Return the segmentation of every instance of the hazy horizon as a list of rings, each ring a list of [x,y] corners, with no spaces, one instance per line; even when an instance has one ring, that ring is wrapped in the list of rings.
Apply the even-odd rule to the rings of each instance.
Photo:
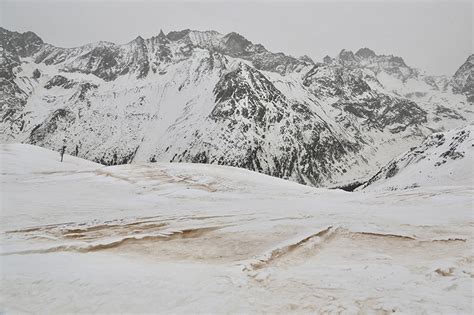
[[[33,31],[46,42],[59,47],[74,47],[97,41],[107,41],[121,44],[129,42],[138,36],[148,38],[158,34],[161,29],[165,32],[184,29],[203,30],[214,30],[224,34],[234,31],[242,35],[254,43],[260,43],[273,52],[281,52],[297,57],[306,55],[319,62],[326,54],[334,58],[343,48],[355,51],[366,46],[378,54],[395,55],[402,57],[409,66],[419,68],[431,74],[441,74],[452,75],[472,52],[472,3],[467,1],[419,1],[415,2],[401,1],[314,1],[298,2],[270,1],[242,2],[202,1],[178,1],[174,2],[160,1],[117,1],[107,0],[98,2],[70,0],[65,2],[53,1],[2,1],[1,26],[13,31]]]

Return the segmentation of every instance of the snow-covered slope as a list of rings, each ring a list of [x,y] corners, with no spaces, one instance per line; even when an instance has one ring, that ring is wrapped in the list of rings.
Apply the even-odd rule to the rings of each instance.
[[[67,155],[61,164],[57,153],[28,145],[4,144],[0,146],[1,167],[0,256],[0,313],[223,313],[403,313],[472,314],[472,245],[472,186],[424,187],[403,191],[352,193],[310,187],[241,169],[224,166],[181,163],[140,163],[105,167]]]
[[[353,55],[347,51],[325,64],[315,63],[309,58],[296,58],[280,53],[273,53],[235,33],[223,34],[213,31],[206,32],[187,30],[160,34],[148,39],[139,38],[122,45],[106,42],[95,43],[75,48],[59,48],[45,43],[33,33],[17,33],[0,28],[1,56],[0,141],[5,142],[25,142],[56,150],[66,143],[68,152],[93,161],[109,165],[150,161],[196,162],[236,166],[315,186],[332,185],[367,178],[396,155],[421,142],[430,133],[460,126],[472,120],[473,112],[465,92],[455,95],[448,80],[427,84],[428,79],[406,65],[400,57],[378,56],[365,49]],[[418,85],[429,92],[419,94]]]
[[[3,174],[7,171],[12,174],[21,174],[41,172],[69,171],[91,169],[97,169],[103,167],[103,165],[99,164],[73,156],[66,155],[62,163],[59,152],[53,151],[36,146],[16,143],[17,144],[2,145],[2,150],[0,158],[0,165]]]
[[[412,188],[416,187],[441,186],[474,185],[474,126],[470,125],[464,128],[452,130],[444,133],[435,133],[430,136],[421,144],[411,149],[406,153],[396,158],[387,165],[381,169],[378,173],[359,189],[372,190],[391,190]]]

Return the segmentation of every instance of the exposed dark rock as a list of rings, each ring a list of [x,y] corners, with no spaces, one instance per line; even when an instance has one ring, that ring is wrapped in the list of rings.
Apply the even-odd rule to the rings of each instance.
[[[27,57],[31,55],[39,50],[43,44],[42,39],[32,32],[19,33],[17,32],[12,32],[0,27],[0,46],[5,50],[14,51],[21,57]]]
[[[391,63],[392,62],[398,66],[403,67],[407,67],[404,61],[401,57],[396,56],[392,56],[390,59]]]
[[[340,189],[345,191],[352,192],[357,188],[364,184],[364,182],[356,181],[354,182],[343,185],[334,187],[331,187],[331,189]]]
[[[50,89],[54,87],[62,87],[66,89],[69,89],[75,86],[77,84],[76,83],[72,81],[61,75],[56,75],[46,83],[45,87],[46,89]]]
[[[358,50],[355,55],[358,57],[366,59],[369,58],[374,57],[376,56],[375,52],[368,48],[362,48]]]
[[[170,41],[175,41],[179,40],[183,38],[190,33],[190,29],[185,29],[187,30],[177,31],[173,31],[169,32],[166,36]]]
[[[366,125],[372,128],[376,128],[382,130],[391,125],[398,124],[406,127],[420,125],[427,121],[427,113],[414,102],[404,99],[399,99],[381,95],[377,97],[368,99],[362,102],[352,102],[348,103],[343,101],[335,104],[336,107],[341,108],[359,118],[363,118]],[[398,132],[405,129],[395,129],[391,132]]]
[[[437,105],[435,110],[435,114],[439,116],[452,118],[453,119],[466,120],[463,116],[459,114],[456,110],[452,109],[439,105]]]
[[[304,55],[302,56],[298,59],[308,64],[314,64],[314,62],[312,58],[306,55]]]
[[[93,50],[80,57],[79,61],[80,60],[84,60],[86,66],[75,66],[73,65],[67,68],[68,71],[75,72],[91,73],[107,81],[115,80],[119,74],[124,69],[117,69],[119,55],[119,51],[114,47],[100,46],[93,49]]]
[[[68,128],[75,119],[75,115],[70,110],[64,109],[58,109],[51,114],[45,121],[44,123],[34,128],[31,132],[29,138],[29,142],[33,144],[41,143],[50,135],[54,133],[59,130],[63,131]]]
[[[356,60],[354,54],[352,51],[343,49],[339,54],[338,57],[339,61],[343,64],[350,64],[357,61]]]
[[[238,33],[233,32],[226,35],[223,40],[225,44],[225,52],[232,56],[239,56],[249,52],[245,50],[252,44],[252,43]]]
[[[457,70],[453,77],[453,92],[466,94],[470,102],[473,102],[474,98],[474,53],[468,57],[468,58],[464,64]]]
[[[326,64],[331,64],[333,60],[332,59],[330,56],[326,55],[323,59],[323,62]]]
[[[33,72],[33,78],[36,79],[40,78],[41,76],[41,72],[37,69],[36,68]]]

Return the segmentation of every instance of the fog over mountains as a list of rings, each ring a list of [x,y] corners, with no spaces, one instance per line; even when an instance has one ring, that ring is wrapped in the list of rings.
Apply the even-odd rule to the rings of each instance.
[[[343,49],[337,56],[327,56],[319,63],[306,56],[295,57],[280,53],[274,53],[236,33],[222,34],[215,31],[175,31],[145,39],[140,36],[123,46],[108,42],[99,42],[75,48],[59,48],[46,43],[33,32],[19,33],[0,28],[1,55],[0,64],[1,107],[0,140],[5,143],[22,142],[57,150],[66,144],[66,152],[93,161],[109,165],[149,161],[209,163],[240,167],[314,186],[332,186],[367,180],[394,157],[419,144],[430,134],[467,125],[473,121],[474,81],[473,67],[474,55],[468,56],[466,61],[452,77],[427,75],[421,70],[410,67],[398,56],[380,55],[366,47],[354,52]]]

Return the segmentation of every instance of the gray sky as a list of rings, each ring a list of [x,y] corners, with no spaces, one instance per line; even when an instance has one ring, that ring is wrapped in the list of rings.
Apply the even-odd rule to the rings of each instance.
[[[281,51],[296,56],[307,54],[318,62],[327,54],[334,57],[343,48],[355,50],[361,47],[369,47],[379,54],[393,54],[403,57],[407,64],[423,69],[432,74],[453,74],[472,52],[473,33],[472,29],[473,7],[471,0],[431,1],[427,0],[365,1],[352,0],[276,1],[267,0],[245,1],[211,1],[187,0],[164,1],[70,0],[61,1],[29,0],[0,0],[0,25],[8,29],[22,32],[29,30],[34,31],[46,42],[63,47],[72,47],[103,40],[124,44],[139,35],[146,38],[158,34],[161,28],[165,32],[187,28],[201,30],[216,30],[222,33],[236,31],[255,43],[260,43],[273,52]]]

